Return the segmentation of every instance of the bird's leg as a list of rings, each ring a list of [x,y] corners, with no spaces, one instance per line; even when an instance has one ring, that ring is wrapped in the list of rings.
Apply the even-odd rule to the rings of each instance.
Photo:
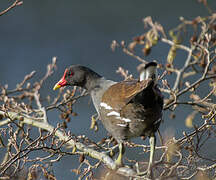
[[[123,164],[122,159],[124,152],[124,146],[122,142],[120,143],[119,144],[119,153],[118,157],[115,162],[117,166],[122,166]]]
[[[151,170],[153,163],[155,148],[156,142],[156,138],[154,134],[152,135],[151,135],[149,140],[150,146],[150,155],[148,167],[147,172],[147,176],[149,176],[150,178],[151,174],[152,171]]]

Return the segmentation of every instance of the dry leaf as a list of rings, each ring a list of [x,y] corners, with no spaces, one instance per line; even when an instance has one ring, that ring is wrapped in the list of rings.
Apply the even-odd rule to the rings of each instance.
[[[191,94],[190,97],[192,99],[195,101],[199,101],[200,99],[200,97],[196,94]]]
[[[185,125],[190,128],[194,127],[193,126],[193,121],[195,116],[197,112],[195,111],[192,112],[192,113],[188,115],[185,121]]]
[[[176,143],[172,143],[168,145],[168,149],[166,157],[167,158],[167,162],[171,162],[172,160],[172,158],[175,153],[176,150],[177,152],[178,148],[178,147]]]

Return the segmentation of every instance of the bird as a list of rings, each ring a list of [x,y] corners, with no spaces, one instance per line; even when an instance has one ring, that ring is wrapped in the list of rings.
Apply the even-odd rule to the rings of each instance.
[[[162,120],[163,96],[157,84],[157,62],[149,62],[144,66],[140,72],[140,79],[129,79],[119,82],[109,80],[95,72],[90,68],[80,65],[73,65],[65,69],[64,74],[60,80],[55,85],[53,89],[55,90],[61,87],[68,86],[78,86],[86,89],[89,93],[101,121],[106,130],[117,140],[119,147],[119,153],[115,162],[117,166],[123,166],[123,155],[125,151],[124,142],[135,137],[149,137],[150,149],[150,153],[149,162],[147,170],[147,175],[151,174],[151,168],[153,164],[154,152],[155,152],[156,138],[155,133],[158,129]]]

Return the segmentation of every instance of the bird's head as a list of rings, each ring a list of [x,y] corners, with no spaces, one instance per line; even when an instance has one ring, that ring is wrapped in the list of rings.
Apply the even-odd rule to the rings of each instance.
[[[88,89],[90,85],[89,83],[91,83],[95,78],[102,77],[90,69],[84,66],[78,65],[73,65],[65,69],[65,71],[62,77],[55,85],[53,89],[54,90],[61,88],[59,87],[70,86],[78,86],[82,87],[86,89]]]

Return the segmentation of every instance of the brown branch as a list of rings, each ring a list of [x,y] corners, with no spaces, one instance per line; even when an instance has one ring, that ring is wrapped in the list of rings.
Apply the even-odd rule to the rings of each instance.
[[[17,0],[15,0],[13,4],[11,5],[6,9],[0,12],[0,16],[4,15],[5,14],[9,11],[13,9],[14,7],[19,6],[23,4],[23,1]]]
[[[197,85],[201,83],[206,80],[216,78],[216,74],[212,74],[214,75],[205,76],[207,77],[202,77],[193,83],[188,87],[187,87],[176,94],[176,97],[178,97],[189,91],[189,90],[193,88]],[[165,105],[164,110],[166,110],[177,103],[177,99],[173,100],[175,101],[171,101],[171,103]]]
[[[50,111],[48,110],[59,108],[61,106],[65,105],[69,102],[73,102],[74,103],[80,98],[85,96],[89,94],[87,93],[89,92],[83,91],[81,94],[74,97],[70,98],[66,100],[62,100],[62,101],[56,104],[53,104],[46,107],[46,111]]]
[[[92,149],[81,143],[77,142],[76,142],[59,130],[54,130],[56,129],[45,121],[43,122],[39,122],[29,118],[24,117],[21,123],[29,124],[47,131],[51,133],[55,131],[54,135],[58,137],[61,140],[65,142],[72,147],[75,147],[91,157],[95,158],[103,162],[111,169],[116,169],[116,165],[114,161],[108,156],[102,153],[96,151]],[[4,111],[0,111],[0,114],[9,118],[10,119],[9,122],[11,121],[15,121],[17,119],[21,119],[19,118],[24,116],[22,116],[13,112],[9,112],[5,113]],[[7,119],[3,121],[5,121],[6,124],[8,121],[8,119]],[[1,122],[2,124],[4,123],[2,122]]]

